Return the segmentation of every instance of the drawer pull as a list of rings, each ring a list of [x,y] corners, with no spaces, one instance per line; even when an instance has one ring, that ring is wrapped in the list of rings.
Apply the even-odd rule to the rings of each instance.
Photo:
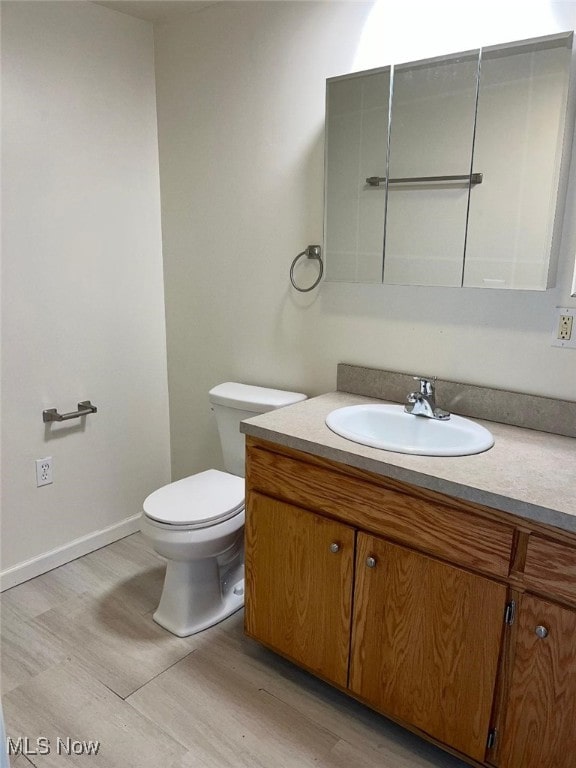
[[[374,568],[376,565],[376,558],[372,556],[368,556],[366,560],[366,566],[369,568]]]
[[[340,550],[340,544],[336,542],[334,542],[330,544],[330,552],[334,553],[338,553]]]
[[[536,634],[538,638],[543,639],[547,637],[549,633],[549,632],[548,628],[542,625],[538,625],[535,629],[535,634]]]

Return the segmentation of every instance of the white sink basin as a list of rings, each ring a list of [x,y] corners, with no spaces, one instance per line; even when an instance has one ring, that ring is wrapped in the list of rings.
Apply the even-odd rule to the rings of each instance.
[[[326,417],[326,424],[332,431],[349,440],[368,446],[402,453],[432,456],[459,456],[480,453],[492,447],[494,439],[491,433],[482,426],[464,418],[452,415],[449,420],[442,421],[406,413],[402,405],[366,404],[340,408],[333,411]]]

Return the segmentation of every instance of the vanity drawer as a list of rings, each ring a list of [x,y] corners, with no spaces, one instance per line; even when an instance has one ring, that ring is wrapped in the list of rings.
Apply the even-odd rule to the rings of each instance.
[[[306,462],[306,455],[294,452],[297,458],[270,451],[249,443],[247,454],[247,488],[334,518],[360,529],[383,536],[391,540],[481,572],[504,578],[508,577],[513,541],[514,527],[493,519],[485,519],[471,511],[467,502],[441,503],[426,497],[429,492],[369,473],[352,470],[348,474],[344,465],[330,466],[327,460],[322,467],[316,461]]]
[[[524,574],[524,582],[527,587],[556,598],[576,605],[576,548],[568,545],[533,534],[529,537]]]

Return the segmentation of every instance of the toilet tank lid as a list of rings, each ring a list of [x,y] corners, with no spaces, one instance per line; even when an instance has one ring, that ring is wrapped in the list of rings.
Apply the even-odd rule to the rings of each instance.
[[[305,394],[232,382],[227,382],[218,385],[211,389],[209,395],[211,403],[245,410],[257,413],[261,413],[283,407],[307,399]]]

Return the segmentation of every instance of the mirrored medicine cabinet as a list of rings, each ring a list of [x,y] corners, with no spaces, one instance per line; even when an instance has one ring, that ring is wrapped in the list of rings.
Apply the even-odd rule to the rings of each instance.
[[[331,281],[540,290],[553,286],[572,131],[571,104],[569,87],[572,58],[572,32],[332,78],[327,81],[325,171],[325,239],[326,279]]]

